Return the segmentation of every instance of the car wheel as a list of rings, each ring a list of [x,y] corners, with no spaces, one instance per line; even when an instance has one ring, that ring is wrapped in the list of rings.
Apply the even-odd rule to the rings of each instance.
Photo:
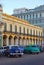
[[[32,54],[31,50],[30,52],[29,50],[29,54]]]
[[[39,54],[39,52],[36,53]]]
[[[22,55],[19,55],[20,58]]]
[[[25,54],[26,54],[26,51],[22,52]]]
[[[10,57],[10,54],[9,53],[5,54],[8,56],[6,57]]]
[[[8,54],[7,57],[10,57],[10,54]]]
[[[3,55],[6,56],[5,52]]]

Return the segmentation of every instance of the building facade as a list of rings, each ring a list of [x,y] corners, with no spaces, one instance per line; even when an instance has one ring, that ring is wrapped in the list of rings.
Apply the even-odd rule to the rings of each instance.
[[[26,9],[26,7],[24,11],[23,12],[21,8],[21,10],[19,9],[14,10],[13,16],[15,16],[24,20],[26,20],[30,23],[34,25],[39,26],[43,28],[43,39],[44,37],[44,5],[42,5],[33,9]],[[44,44],[44,39],[43,42]]]
[[[29,9],[23,8],[14,10],[13,15],[14,16],[15,16],[24,20],[30,21],[28,22],[31,23],[31,24],[39,26],[44,28],[44,5],[42,5],[33,9]],[[23,10],[23,11],[22,12],[22,10]]]
[[[4,46],[13,45],[22,45],[23,46],[31,44],[35,44],[42,45],[42,29],[43,28],[39,27],[32,25],[26,21],[20,19],[16,17],[5,14],[3,12],[2,6],[0,4],[0,46]]]

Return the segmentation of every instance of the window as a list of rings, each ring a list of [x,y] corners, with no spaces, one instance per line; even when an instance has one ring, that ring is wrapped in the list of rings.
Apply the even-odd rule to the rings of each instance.
[[[7,24],[5,22],[4,27],[4,31],[8,30],[7,29]]]
[[[38,17],[36,13],[36,19]]]
[[[31,14],[31,19],[33,19],[33,14]]]
[[[25,15],[25,20],[27,20],[27,15]]]
[[[38,35],[37,30],[36,31],[36,35]]]
[[[42,32],[40,32],[40,36],[42,36]]]
[[[40,16],[41,18],[41,14],[40,12]]]
[[[21,16],[20,17],[21,19]]]
[[[15,34],[17,31],[17,26],[15,24]]]
[[[23,31],[25,35],[25,27],[23,30]]]
[[[28,15],[28,21],[30,19],[30,15]]]
[[[41,35],[42,37],[42,33],[41,31]]]
[[[24,16],[24,21],[25,19],[25,14]]]
[[[38,17],[39,19],[40,17],[40,13],[37,13]]]
[[[29,34],[29,29],[27,29],[27,34]]]
[[[35,30],[33,30],[33,35],[35,35]]]
[[[30,34],[32,35],[32,30],[30,30]]]
[[[30,14],[30,18],[31,20],[31,16]]]
[[[12,24],[10,24],[10,32],[12,32]]]
[[[34,18],[36,18],[36,14],[34,12]]]
[[[24,20],[24,15],[22,15],[22,19]]]
[[[33,19],[34,17],[34,12],[33,14]]]
[[[40,30],[39,32],[39,37],[40,35]]]
[[[35,23],[37,24],[37,19]]]
[[[17,17],[20,18],[20,16]]]
[[[21,18],[22,20],[22,16],[21,14]]]
[[[41,16],[44,17],[44,12],[43,13],[42,11]]]
[[[19,31],[21,34],[21,27],[19,27]]]
[[[30,22],[32,25],[32,20]]]
[[[27,21],[28,19],[28,14],[27,16]]]

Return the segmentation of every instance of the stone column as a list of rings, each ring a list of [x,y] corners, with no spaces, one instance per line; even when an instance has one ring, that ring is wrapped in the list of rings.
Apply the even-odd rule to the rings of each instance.
[[[22,45],[22,39],[20,39],[20,45]]]
[[[37,44],[40,45],[40,41],[39,38]]]
[[[25,45],[27,45],[27,39],[25,39]]]
[[[23,44],[25,47],[25,43],[26,43],[24,38],[23,40]]]
[[[32,38],[32,44],[34,44],[34,40]]]
[[[42,40],[40,40],[40,46],[42,46]]]
[[[6,43],[7,47],[9,44],[9,38],[7,36]]]
[[[11,45],[14,45],[14,38],[12,38],[11,41]]]
[[[29,37],[29,39],[29,45],[31,42]]]
[[[32,44],[32,39],[29,39],[29,43]]]
[[[39,39],[37,39],[37,45],[39,45]]]
[[[29,40],[27,38],[27,45],[29,45]]]
[[[36,40],[35,38],[35,45],[37,45]]]
[[[15,40],[15,45],[18,45],[18,39]]]

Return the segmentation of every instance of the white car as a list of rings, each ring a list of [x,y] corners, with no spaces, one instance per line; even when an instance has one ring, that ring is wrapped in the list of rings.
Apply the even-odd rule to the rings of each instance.
[[[3,55],[4,55],[4,51],[9,47],[7,46],[2,46],[4,47],[0,47],[0,56]]]
[[[0,47],[0,56],[3,55],[3,47]]]

